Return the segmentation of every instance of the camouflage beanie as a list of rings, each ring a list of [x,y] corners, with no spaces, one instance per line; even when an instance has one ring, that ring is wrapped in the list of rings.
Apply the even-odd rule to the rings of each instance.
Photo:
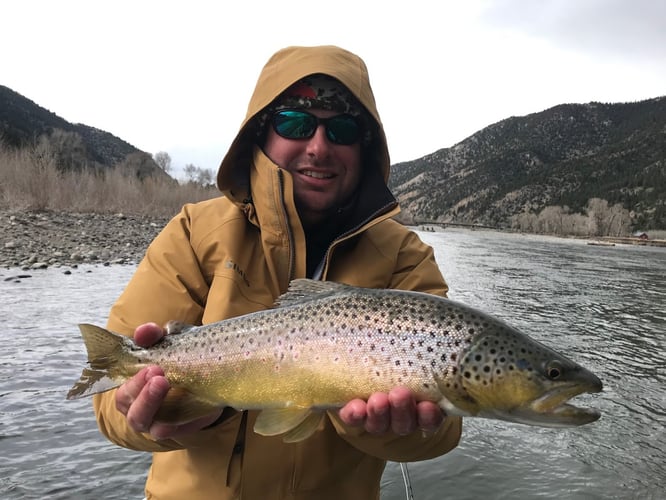
[[[362,106],[346,87],[337,80],[327,75],[321,74],[315,74],[306,77],[293,84],[279,96],[274,101],[271,111],[275,111],[287,108],[313,108],[334,111],[349,114],[356,117],[360,116],[362,112]]]

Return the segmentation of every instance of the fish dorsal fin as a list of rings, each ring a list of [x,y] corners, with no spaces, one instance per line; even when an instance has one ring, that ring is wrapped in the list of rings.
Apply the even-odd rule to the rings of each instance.
[[[291,281],[287,292],[277,298],[275,303],[275,307],[284,307],[298,304],[309,301],[315,298],[323,298],[350,289],[349,285],[328,281],[324,281],[308,279],[296,279]]]
[[[168,335],[172,335],[186,333],[193,328],[196,328],[192,325],[188,324],[178,321],[172,320],[166,324],[165,328]]]
[[[258,416],[254,426],[254,431],[258,434],[265,436],[270,436],[283,435],[283,442],[296,442],[301,441],[309,437],[316,431],[325,415],[324,411],[314,411],[309,408],[295,408],[276,408],[263,410]]]

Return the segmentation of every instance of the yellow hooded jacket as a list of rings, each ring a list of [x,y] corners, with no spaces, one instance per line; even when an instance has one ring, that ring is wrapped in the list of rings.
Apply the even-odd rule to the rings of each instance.
[[[271,162],[258,147],[253,118],[288,86],[309,74],[323,73],[338,79],[355,95],[376,122],[375,139],[365,153],[366,163],[354,210],[326,252],[320,278],[366,287],[416,290],[445,296],[447,289],[430,248],[413,233],[390,218],[398,212],[397,203],[386,187],[389,171],[389,157],[384,133],[376,108],[365,65],[356,55],[333,46],[315,47],[290,47],[277,52],[264,67],[249,105],[246,119],[219,168],[218,185],[225,196],[184,207],[153,241],[124,292],[112,308],[107,328],[131,337],[136,326],[151,321],[163,324],[174,318],[192,324],[204,324],[271,307],[276,297],[286,291],[290,280],[306,276],[305,236],[293,202],[291,175]],[[332,413],[323,429],[301,443],[285,444],[280,437],[263,437],[252,432],[256,412],[224,411],[225,418],[212,427],[178,439],[157,440],[129,429],[125,417],[115,409],[115,390],[94,396],[94,407],[100,430],[113,442],[126,448],[153,452],[153,460],[146,484],[146,498],[187,500],[206,499],[379,499],[379,484],[386,460],[417,461],[443,455],[457,445],[461,431],[461,418],[448,416],[437,434],[426,437],[417,432],[407,436],[369,434],[358,428],[348,428]]]

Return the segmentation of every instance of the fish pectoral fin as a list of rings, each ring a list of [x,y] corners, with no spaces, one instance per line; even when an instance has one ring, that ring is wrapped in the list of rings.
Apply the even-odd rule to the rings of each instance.
[[[181,387],[171,387],[155,416],[155,421],[172,424],[178,424],[188,422],[204,416],[209,415],[221,407],[210,403],[211,402],[201,398]]]
[[[283,437],[283,442],[288,443],[295,443],[309,438],[319,427],[325,416],[324,411],[312,411],[305,419],[304,421],[295,428],[287,432]]]
[[[319,426],[325,415],[324,411],[314,411],[310,408],[279,408],[277,409],[265,409],[258,416],[254,426],[254,431],[258,434],[265,436],[274,436],[284,434],[283,439],[284,442],[296,442],[304,440],[313,434]]]

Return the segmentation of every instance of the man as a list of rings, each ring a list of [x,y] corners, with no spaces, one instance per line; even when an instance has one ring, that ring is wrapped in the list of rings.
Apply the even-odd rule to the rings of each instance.
[[[396,288],[445,295],[447,288],[430,249],[416,235],[391,219],[399,210],[386,185],[390,168],[387,145],[363,60],[335,46],[318,47],[290,47],[275,54],[264,67],[248,108],[247,116],[220,167],[217,182],[225,197],[185,206],[152,243],[130,283],[112,309],[108,324],[109,329],[132,336],[139,345],[153,345],[164,333],[158,325],[174,319],[194,324],[208,323],[270,307],[293,278],[309,277],[375,288]],[[445,416],[433,402],[416,402],[408,389],[397,387],[388,394],[375,393],[366,401],[352,400],[336,414],[331,411],[324,427],[302,443],[285,444],[280,437],[262,437],[252,431],[257,412],[243,412],[228,408],[176,427],[152,420],[170,386],[159,367],[148,367],[117,389],[94,397],[94,405],[100,428],[111,441],[127,448],[155,452],[145,491],[148,498],[349,499],[379,498],[379,483],[386,460],[407,461],[424,460],[446,453],[459,443],[461,418]]]

